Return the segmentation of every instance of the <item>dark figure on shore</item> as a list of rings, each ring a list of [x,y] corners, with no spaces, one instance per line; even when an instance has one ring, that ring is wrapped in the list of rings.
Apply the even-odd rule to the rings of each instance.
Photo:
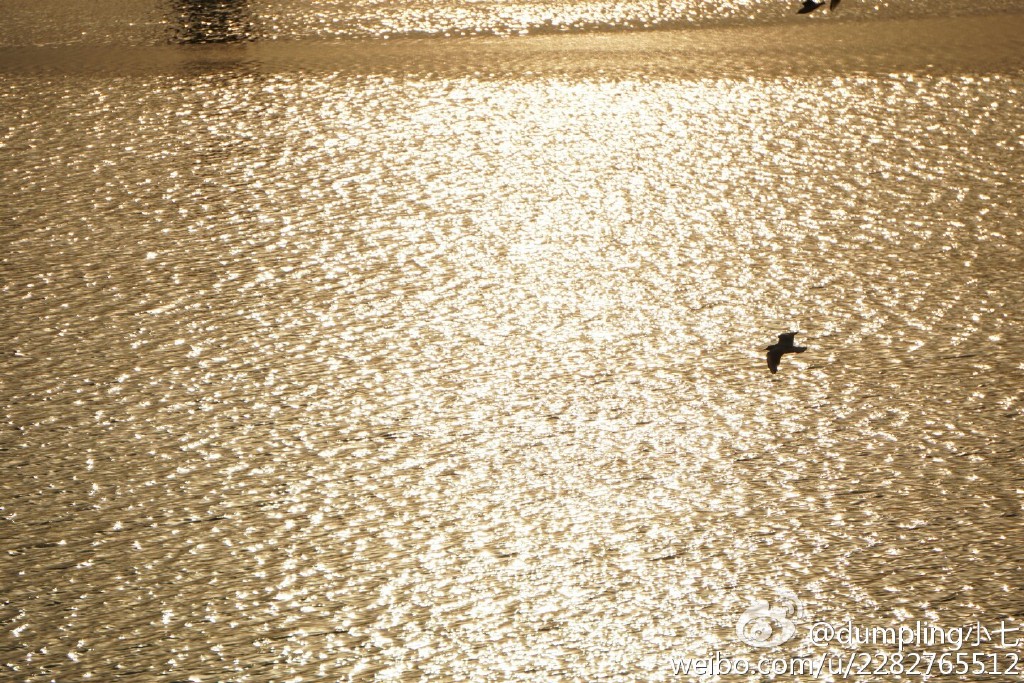
[[[779,342],[766,348],[767,354],[767,364],[772,374],[776,373],[780,362],[783,355],[789,353],[801,353],[806,351],[806,347],[799,347],[794,345],[794,338],[797,332],[786,332],[778,335]]]

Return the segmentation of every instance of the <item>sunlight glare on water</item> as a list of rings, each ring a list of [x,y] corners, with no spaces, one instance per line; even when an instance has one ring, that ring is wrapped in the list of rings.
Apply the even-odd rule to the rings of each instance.
[[[2,88],[4,371],[3,575],[0,662],[18,680],[670,680],[669,656],[743,650],[734,627],[752,598],[784,585],[797,592],[815,619],[890,625],[912,618],[954,625],[1019,617],[1022,374],[1021,109],[1020,64],[989,72],[889,70],[777,75],[732,54],[734,77],[684,77],[621,66],[606,73],[507,73],[507,63],[443,73],[339,70],[255,66],[68,78],[15,74]],[[768,374],[763,349],[788,328],[810,349]],[[664,50],[670,35],[641,34],[636,48]]]

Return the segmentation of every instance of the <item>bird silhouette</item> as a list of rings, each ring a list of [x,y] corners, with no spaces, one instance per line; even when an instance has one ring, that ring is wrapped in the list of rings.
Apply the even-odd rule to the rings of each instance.
[[[776,373],[780,362],[783,355],[789,353],[801,353],[806,351],[806,347],[799,347],[794,345],[794,338],[797,332],[786,332],[778,335],[778,343],[771,345],[766,348],[767,354],[767,361],[768,367],[772,374]]]
[[[803,6],[798,10],[798,14],[806,14],[814,11],[824,5],[824,0],[821,2],[816,2],[813,0],[804,0]],[[830,0],[829,5],[829,11],[833,12],[842,0]]]

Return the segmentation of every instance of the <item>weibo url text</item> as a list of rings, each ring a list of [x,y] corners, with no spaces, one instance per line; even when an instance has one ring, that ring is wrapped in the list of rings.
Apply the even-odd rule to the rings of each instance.
[[[956,652],[922,652],[870,653],[860,652],[803,657],[776,657],[762,656],[754,661],[744,658],[723,657],[720,653],[702,658],[674,657],[670,659],[674,675],[706,676],[743,675],[757,674],[764,676],[809,676],[816,679],[820,676],[847,678],[862,676],[919,676],[926,677],[936,675],[996,675],[1021,676],[1024,672],[1024,663],[1016,653],[972,653],[960,651]]]

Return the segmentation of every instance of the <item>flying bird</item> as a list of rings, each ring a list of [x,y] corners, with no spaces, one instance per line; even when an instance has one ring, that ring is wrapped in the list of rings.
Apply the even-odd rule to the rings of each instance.
[[[798,10],[798,14],[806,14],[812,12],[820,7],[824,5],[824,0],[821,2],[816,2],[813,0],[804,0],[803,6]],[[842,0],[830,0],[829,7],[830,12],[834,11],[841,1]]]
[[[798,10],[798,14],[806,14],[812,12],[820,7],[824,4],[824,1],[820,2],[816,2],[813,0],[804,0],[803,6]],[[834,4],[837,0],[833,0]]]
[[[766,348],[767,354],[767,364],[772,374],[776,373],[780,362],[783,355],[789,353],[801,353],[806,351],[806,347],[799,347],[794,345],[794,338],[797,332],[786,332],[778,335],[778,343],[771,345]]]

